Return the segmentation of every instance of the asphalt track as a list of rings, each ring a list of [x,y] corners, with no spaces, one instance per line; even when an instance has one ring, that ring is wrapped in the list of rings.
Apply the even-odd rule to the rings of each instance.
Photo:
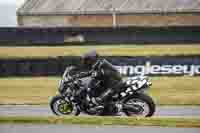
[[[0,116],[53,116],[53,114],[48,106],[44,106],[26,105],[15,106],[13,105],[4,105],[0,106]],[[156,108],[155,116],[170,117],[200,117],[200,106],[160,106]]]
[[[177,128],[159,127],[133,127],[111,126],[105,126],[101,127],[95,126],[85,126],[59,125],[34,125],[30,124],[20,125],[6,124],[2,124],[4,125],[0,125],[0,133],[37,133],[35,132],[40,133],[66,133],[64,132],[71,133],[107,133],[105,132],[114,133],[124,133],[122,132],[129,133],[161,133],[159,132],[166,133],[200,133],[200,128]]]
[[[158,127],[142,127],[110,126],[89,126],[67,125],[55,125],[39,124],[41,125],[33,124],[0,124],[0,133],[18,133],[16,132],[24,133],[36,133],[34,132],[41,133],[56,133],[61,132],[78,133],[82,132],[83,133],[104,133],[108,132],[113,133],[119,133],[123,132],[130,133],[138,133],[136,132],[144,133],[148,132],[149,133],[161,133],[159,132],[166,133],[200,133],[200,128],[180,128]],[[21,106],[7,105],[3,105],[5,106],[0,106],[0,116],[51,116],[53,115],[48,106],[35,106],[25,105]],[[196,106],[159,106],[156,111],[155,116],[170,117],[200,117],[200,107]]]

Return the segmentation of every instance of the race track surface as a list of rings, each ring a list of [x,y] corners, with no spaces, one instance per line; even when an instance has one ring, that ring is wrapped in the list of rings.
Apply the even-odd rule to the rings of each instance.
[[[22,105],[18,106],[10,105],[4,105],[0,106],[0,116],[53,116],[53,114],[48,106],[40,106]],[[156,116],[169,117],[167,116],[174,117],[200,117],[200,106],[160,106],[158,107],[157,107],[155,115]]]
[[[200,133],[200,128],[173,128],[155,127],[133,127],[109,126],[98,127],[92,126],[81,126],[63,125],[34,125],[28,124],[22,125],[4,124],[2,125],[0,125],[0,133],[108,133],[106,132],[113,133],[161,133],[159,132],[166,133]]]

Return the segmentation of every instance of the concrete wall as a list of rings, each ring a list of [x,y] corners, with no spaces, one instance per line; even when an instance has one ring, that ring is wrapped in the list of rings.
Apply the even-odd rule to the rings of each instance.
[[[101,27],[112,26],[113,24],[113,16],[111,15],[56,15],[47,15],[39,16],[33,15],[35,16],[18,16],[18,24],[21,26],[40,26],[44,27],[53,26],[67,26],[72,27],[70,26],[77,27]],[[183,25],[190,26],[199,26],[200,24],[200,14],[182,14],[178,13],[180,14],[148,14],[150,15],[144,14],[137,14],[131,15],[125,14],[117,15],[116,18],[116,24],[119,26],[185,26]]]
[[[185,25],[190,26],[188,25],[196,26],[200,25],[200,15],[196,14],[173,14],[163,15],[155,14],[153,15],[121,15],[117,16],[117,24],[121,26],[131,25],[134,26],[187,26]]]
[[[110,15],[98,15],[100,16],[94,15],[82,15],[78,16],[67,16],[63,17],[65,18],[65,25],[68,26],[73,25],[71,26],[85,27],[89,26],[93,27],[97,27],[95,26],[99,27],[112,26],[112,16]]]
[[[29,26],[33,27],[32,26],[36,27],[39,26],[43,27],[52,26],[62,26],[66,25],[64,19],[64,17],[62,16],[18,16],[18,24],[21,26]],[[66,24],[70,26],[72,25]]]
[[[106,15],[98,15],[100,16],[93,15],[89,15],[83,16],[85,15],[75,16],[70,15],[66,16],[59,15],[57,16],[18,16],[18,24],[21,26],[40,26],[44,27],[53,26],[67,26],[72,27],[70,26],[77,27],[88,27],[86,26],[97,27],[95,26],[99,27],[112,26],[112,16]]]

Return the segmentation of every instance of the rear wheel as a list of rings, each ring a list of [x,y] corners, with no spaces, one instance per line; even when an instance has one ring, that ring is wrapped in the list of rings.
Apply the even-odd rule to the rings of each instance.
[[[153,116],[153,115],[155,112],[155,104],[151,97],[145,94],[141,93],[141,94],[134,95],[126,99],[124,103],[124,106],[128,106],[126,107],[130,109],[124,109],[124,113],[128,116],[134,116],[149,117]]]

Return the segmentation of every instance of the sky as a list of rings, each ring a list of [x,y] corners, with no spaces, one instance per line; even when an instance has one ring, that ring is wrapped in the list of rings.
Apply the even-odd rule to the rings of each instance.
[[[10,27],[17,26],[17,22],[16,13],[17,8],[18,8],[23,4],[25,0],[0,0],[0,27]]]
[[[13,4],[17,6],[19,6],[24,3],[25,0],[0,0],[0,4]]]

